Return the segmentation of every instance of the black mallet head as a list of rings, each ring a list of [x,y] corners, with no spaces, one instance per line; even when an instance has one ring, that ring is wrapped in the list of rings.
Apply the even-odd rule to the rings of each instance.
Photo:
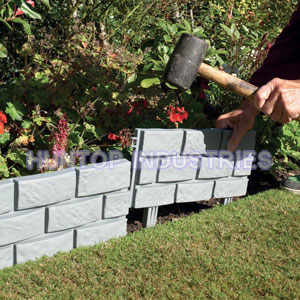
[[[204,41],[199,38],[189,34],[183,33],[173,52],[166,67],[164,76],[167,82],[173,85],[182,89],[186,90],[190,88],[198,72],[200,66],[207,52],[208,44]]]

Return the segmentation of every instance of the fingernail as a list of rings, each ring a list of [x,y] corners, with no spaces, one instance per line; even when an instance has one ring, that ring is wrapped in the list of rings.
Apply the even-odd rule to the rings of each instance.
[[[227,150],[233,152],[234,152],[235,148],[235,146],[232,142],[228,142],[227,146]]]

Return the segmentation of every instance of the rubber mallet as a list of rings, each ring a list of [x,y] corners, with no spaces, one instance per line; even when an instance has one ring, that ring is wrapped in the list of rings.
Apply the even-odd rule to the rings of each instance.
[[[173,52],[166,67],[164,78],[171,84],[182,89],[186,90],[190,88],[197,74],[227,89],[231,90],[238,95],[242,96],[253,101],[255,93],[259,88],[245,81],[231,75],[223,71],[221,71],[202,62],[208,50],[208,44],[199,38],[189,34],[183,33]]]

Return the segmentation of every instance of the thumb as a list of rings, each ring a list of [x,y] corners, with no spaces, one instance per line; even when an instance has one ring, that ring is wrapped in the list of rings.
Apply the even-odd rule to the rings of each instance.
[[[256,109],[260,111],[261,111],[266,101],[267,100],[274,89],[274,83],[276,83],[275,80],[271,80],[273,81],[270,81],[259,89],[256,93],[255,95],[254,102],[253,102]]]
[[[238,147],[240,142],[243,137],[248,131],[248,129],[244,127],[236,126],[234,126],[233,132],[231,136],[228,141],[227,146],[227,150],[234,152],[237,148]]]

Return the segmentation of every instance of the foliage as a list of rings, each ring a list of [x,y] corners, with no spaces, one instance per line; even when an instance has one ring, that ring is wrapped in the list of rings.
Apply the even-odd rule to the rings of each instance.
[[[122,149],[127,158],[131,154],[130,139],[136,127],[159,127],[172,128],[176,127],[197,128],[213,127],[216,116],[234,107],[241,99],[215,85],[198,79],[189,91],[181,92],[163,81],[163,71],[169,57],[181,33],[186,32],[194,34],[206,40],[210,45],[206,60],[209,64],[247,79],[260,64],[267,53],[269,45],[287,22],[297,1],[289,1],[249,0],[240,1],[210,0],[199,1],[193,0],[140,0],[83,1],[79,0],[55,1],[36,1],[33,8],[32,1],[14,0],[0,2],[2,6],[0,24],[0,66],[3,71],[0,75],[0,111],[8,116],[4,134],[0,136],[0,177],[7,177],[31,174],[26,168],[26,151],[49,150],[51,154],[55,149],[55,137],[63,136],[65,151]],[[65,132],[61,132],[60,122],[67,122]],[[25,13],[17,15],[18,7]],[[274,153],[280,149],[275,147]]]

